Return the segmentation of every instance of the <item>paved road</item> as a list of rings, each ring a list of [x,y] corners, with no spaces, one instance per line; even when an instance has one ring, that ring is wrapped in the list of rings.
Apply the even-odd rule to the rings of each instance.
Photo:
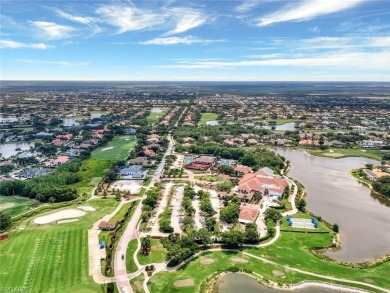
[[[131,286],[129,282],[129,276],[126,269],[126,253],[129,242],[133,239],[139,239],[140,232],[136,228],[142,213],[142,202],[140,202],[120,239],[115,253],[114,260],[114,267],[115,279],[119,292],[126,293],[132,293],[133,291]],[[158,167],[156,172],[147,188],[153,187],[154,183],[159,181],[163,171],[165,163],[165,157],[171,154],[174,145],[171,134],[168,135],[169,144],[163,158]],[[146,197],[144,195],[143,199]]]

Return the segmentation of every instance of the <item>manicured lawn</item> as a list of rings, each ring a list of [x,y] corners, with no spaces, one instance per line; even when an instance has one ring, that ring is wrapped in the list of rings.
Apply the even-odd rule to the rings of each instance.
[[[171,108],[162,108],[163,111],[161,112],[150,112],[150,113],[146,118],[147,121],[149,125],[150,125],[156,122],[164,116],[170,109]]]
[[[313,254],[312,249],[329,245],[332,238],[331,234],[282,232],[280,237],[276,243],[268,247],[245,249],[246,252],[262,257],[274,262],[278,263],[278,265],[268,264],[256,259],[238,253],[226,252],[215,252],[204,254],[190,262],[182,268],[177,271],[171,272],[160,273],[152,277],[151,292],[196,292],[198,287],[205,278],[216,272],[224,270],[234,265],[260,274],[267,279],[283,284],[294,284],[304,280],[321,280],[327,282],[331,281],[287,270],[280,266],[285,265],[315,273],[364,282],[367,278],[373,280],[374,284],[386,288],[390,288],[390,282],[388,278],[388,273],[390,270],[390,261],[370,268],[352,268],[339,264],[327,260],[323,257]],[[175,288],[174,282],[178,280],[185,280],[187,279],[194,279],[195,285],[191,287]],[[249,263],[234,263],[231,259],[232,256],[248,258]],[[201,264],[200,259],[205,256],[215,259],[214,263],[207,265]],[[284,273],[286,277],[276,276],[271,271],[278,270]],[[369,289],[369,291],[377,292],[375,290]]]
[[[143,283],[145,278],[144,279],[144,274],[140,274],[139,276],[135,278],[130,281],[131,286],[133,289],[134,293],[144,293],[143,287]]]
[[[137,271],[138,268],[137,267],[133,259],[133,255],[135,251],[137,248],[137,240],[135,239],[130,241],[127,249],[126,256],[126,268],[128,273],[132,273]]]
[[[29,206],[35,202],[27,198],[16,197],[8,196],[0,196],[0,211],[1,211],[5,214],[9,215],[12,217],[16,216],[29,210]]]
[[[214,113],[202,113],[202,115],[198,125],[201,126],[207,125],[206,124],[206,122],[209,121],[213,121],[218,119],[218,114]]]
[[[139,252],[137,257],[141,265],[145,265],[155,263],[159,263],[165,261],[167,252],[165,248],[163,246],[158,239],[152,239],[151,237],[151,251],[149,255],[145,256],[140,252],[142,251]]]
[[[317,150],[309,151],[309,153],[316,156],[320,156],[338,158],[351,156],[352,157],[365,157],[377,160],[381,160],[383,154],[380,150],[360,149],[346,149],[332,148],[334,149],[323,150],[325,151]]]
[[[116,136],[105,146],[99,148],[93,151],[91,155],[91,158],[99,159],[104,160],[112,160],[116,161],[125,159],[130,151],[136,144],[136,140],[134,136],[122,135],[120,136]]]
[[[25,229],[12,231],[9,239],[0,242],[0,255],[1,263],[0,268],[1,286],[10,288],[23,287],[29,292],[102,292],[100,285],[94,283],[93,279],[89,276],[88,261],[88,247],[87,230],[100,218],[114,209],[117,203],[114,199],[101,199],[89,201],[87,205],[95,207],[96,211],[87,212],[85,216],[80,218],[80,221],[66,224],[52,224],[39,226],[28,220]]]
[[[303,231],[307,233],[325,232],[332,233],[332,232],[323,222],[319,221],[317,221],[319,225],[317,229],[313,229],[299,228],[289,226],[286,217],[284,217],[281,221],[281,230],[292,231],[297,231],[301,232]],[[311,219],[312,216],[309,215],[301,212],[299,212],[290,217],[293,219],[296,218],[307,219]]]

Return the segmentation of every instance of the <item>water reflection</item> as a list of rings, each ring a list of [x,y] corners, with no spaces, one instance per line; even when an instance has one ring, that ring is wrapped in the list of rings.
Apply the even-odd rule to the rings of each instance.
[[[349,175],[349,171],[363,166],[367,163],[379,164],[377,161],[365,158],[353,157],[338,159],[311,156],[300,150],[288,149],[277,149],[276,151],[290,161],[292,166],[289,175],[301,182],[305,187],[307,194],[307,208],[313,213],[322,217],[332,223],[337,223],[340,227],[342,249],[336,252],[326,252],[328,256],[341,261],[352,262],[360,262],[374,259],[390,253],[390,201],[371,193],[370,189]]]

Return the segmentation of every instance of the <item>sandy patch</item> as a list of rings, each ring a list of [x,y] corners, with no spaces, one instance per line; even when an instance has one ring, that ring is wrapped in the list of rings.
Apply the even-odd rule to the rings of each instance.
[[[330,150],[328,151],[333,153],[334,151],[335,150]]]
[[[0,211],[10,208],[16,205],[14,204],[16,203],[3,203],[5,204],[0,204]]]
[[[109,188],[111,190],[113,189],[123,191],[130,191],[131,194],[135,194],[139,193],[141,189],[143,184],[143,180],[117,180],[112,182]]]
[[[366,150],[362,150],[362,152],[366,152]]]
[[[281,277],[285,276],[285,274],[281,271],[277,270],[273,270],[272,272],[274,276]]]
[[[80,217],[84,216],[86,214],[85,211],[82,211],[78,209],[67,209],[65,210],[59,211],[48,215],[39,217],[35,219],[34,218],[34,223],[39,224],[47,224],[52,222],[56,222],[60,220],[77,218]]]
[[[108,148],[104,148],[100,151],[104,151],[109,150],[114,148],[112,147],[106,147]]]
[[[61,224],[66,223],[76,222],[80,220],[77,218],[74,219],[70,219],[62,220],[57,221],[57,224]]]
[[[372,284],[373,283],[375,282],[371,279],[367,278],[366,279],[365,277],[364,282]]]
[[[200,261],[201,264],[203,265],[207,265],[211,264],[215,262],[214,259],[210,258],[202,258]]]
[[[125,141],[129,141],[131,139],[126,138],[128,139],[124,139]]]
[[[84,211],[95,211],[96,209],[92,207],[88,206],[80,206],[76,208],[83,210]]]
[[[177,288],[181,287],[185,287],[194,286],[194,280],[192,279],[187,279],[183,280],[178,280],[174,282],[174,286]]]
[[[244,258],[237,257],[233,257],[232,256],[231,261],[238,263],[248,263],[248,260]]]

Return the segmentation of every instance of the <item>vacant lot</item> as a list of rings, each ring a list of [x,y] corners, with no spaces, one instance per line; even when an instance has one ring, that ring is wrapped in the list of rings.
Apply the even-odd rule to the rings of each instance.
[[[94,283],[88,272],[88,248],[87,229],[100,218],[114,209],[117,203],[114,199],[100,199],[90,201],[89,205],[97,209],[95,212],[88,213],[77,222],[67,224],[38,226],[31,221],[29,222],[24,230],[17,230],[11,233],[11,237],[4,241],[0,242],[0,255],[1,263],[0,268],[1,286],[9,288],[28,288],[27,292],[102,292],[101,286]],[[86,287],[90,290],[83,291]]]
[[[91,157],[96,159],[107,160],[112,160],[116,161],[125,159],[130,151],[136,144],[136,140],[134,136],[129,136],[123,135],[125,136],[117,136],[112,139],[106,146],[99,148],[93,151]]]
[[[207,125],[206,124],[207,121],[212,121],[217,120],[218,116],[218,114],[214,113],[202,113],[202,115],[198,125],[201,126]]]

